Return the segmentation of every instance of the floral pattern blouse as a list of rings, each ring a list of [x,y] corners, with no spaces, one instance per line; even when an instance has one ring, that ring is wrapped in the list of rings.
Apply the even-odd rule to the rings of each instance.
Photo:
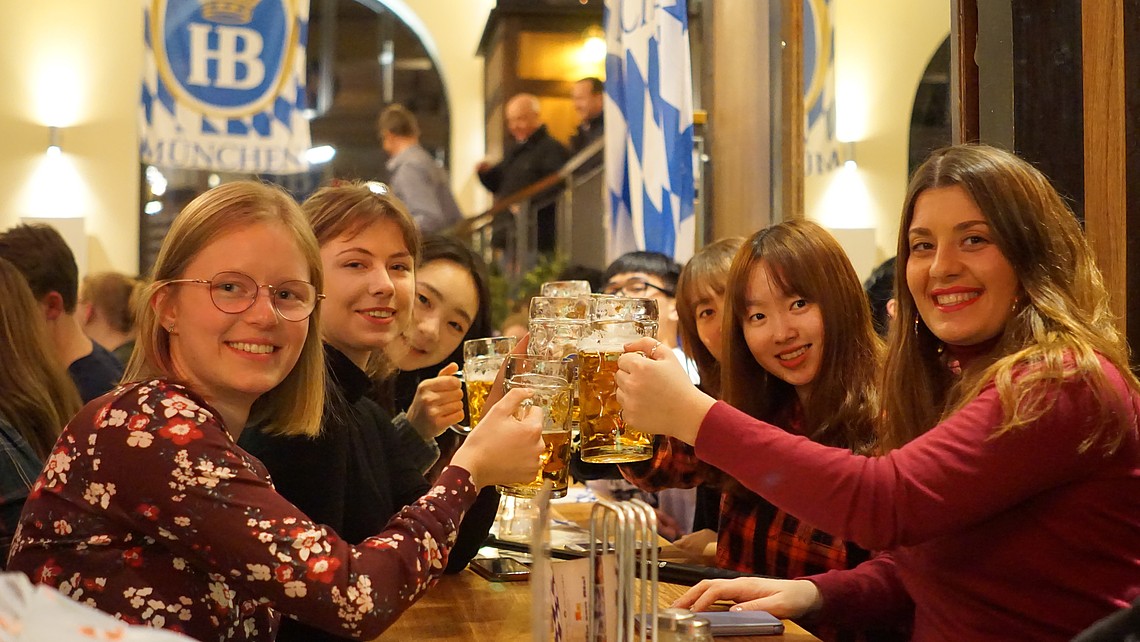
[[[10,555],[9,568],[128,622],[176,630],[201,640],[273,640],[281,613],[349,638],[374,639],[427,589],[443,571],[459,523],[476,496],[467,471],[451,466],[425,496],[399,512],[382,532],[354,547],[311,520],[275,492],[263,464],[235,444],[217,415],[202,399],[180,385],[158,380],[126,385],[88,404],[64,430],[28,498]]]

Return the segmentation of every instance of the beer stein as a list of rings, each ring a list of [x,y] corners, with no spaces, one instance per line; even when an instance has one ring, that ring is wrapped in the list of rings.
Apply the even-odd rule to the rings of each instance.
[[[493,383],[504,360],[516,343],[515,337],[493,337],[469,340],[464,343],[464,370],[459,374],[465,382],[469,426],[453,425],[451,429],[462,434],[469,432],[475,427],[483,416],[485,403]]]
[[[590,320],[585,337],[578,342],[578,387],[581,410],[580,433],[580,450],[583,461],[594,463],[625,463],[646,460],[652,456],[652,436],[627,425],[622,417],[620,405],[617,401],[614,375],[617,370],[617,360],[624,352],[624,345],[645,336],[651,336],[656,330],[656,305],[652,300],[621,297],[591,298],[589,310]],[[646,305],[647,300],[655,305]]]
[[[580,280],[572,280],[570,281],[556,281],[546,282],[542,284],[540,294],[544,297],[574,297],[592,294],[592,289],[588,281]]]
[[[506,389],[523,388],[531,391],[532,395],[522,406],[532,406],[543,413],[543,426],[542,437],[545,447],[534,480],[528,483],[498,487],[503,494],[520,497],[533,497],[540,491],[545,480],[549,480],[553,483],[552,498],[566,495],[571,442],[570,414],[571,410],[571,386],[568,379],[569,365],[559,360],[546,360],[527,355],[509,355],[506,360],[504,384]]]

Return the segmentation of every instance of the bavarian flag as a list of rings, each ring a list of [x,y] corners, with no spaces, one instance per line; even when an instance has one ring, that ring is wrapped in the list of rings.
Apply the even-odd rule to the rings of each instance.
[[[692,256],[695,241],[693,151],[692,77],[686,0],[605,0],[604,27],[607,38],[605,109],[605,139],[607,199],[607,262],[630,250],[659,251],[682,263]]]

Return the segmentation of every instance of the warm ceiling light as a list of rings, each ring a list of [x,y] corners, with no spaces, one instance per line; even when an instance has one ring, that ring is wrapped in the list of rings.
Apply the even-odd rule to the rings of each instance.
[[[584,42],[582,46],[582,55],[585,60],[591,62],[599,62],[604,61],[607,53],[607,47],[605,39],[605,33],[602,28],[596,25],[592,25],[583,32],[583,36]]]

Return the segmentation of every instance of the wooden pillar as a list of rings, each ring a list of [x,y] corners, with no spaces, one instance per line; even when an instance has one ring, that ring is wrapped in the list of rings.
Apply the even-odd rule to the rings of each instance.
[[[747,235],[771,223],[772,177],[772,93],[769,42],[772,37],[768,2],[753,0],[719,0],[703,3],[708,13],[705,44],[709,68],[704,75],[706,94],[709,98],[708,133],[709,173],[711,200],[709,213],[713,239],[736,235]]]
[[[1130,5],[1131,18],[1136,19],[1136,2],[1123,0],[1101,0],[1084,4],[1081,22],[1082,34],[1084,114],[1085,220],[1087,237],[1095,253],[1109,292],[1111,305],[1134,346],[1140,314],[1132,313],[1140,294],[1136,291],[1137,265],[1129,269],[1129,257],[1138,257],[1136,241],[1129,241],[1129,222],[1136,219],[1137,188],[1137,154],[1128,150],[1136,147],[1134,121],[1127,117],[1129,109],[1128,92],[1133,93],[1131,109],[1136,109],[1135,89],[1126,90],[1126,71],[1136,71],[1136,26],[1125,27],[1125,4]],[[1130,38],[1132,57],[1125,60]]]
[[[803,80],[803,3],[799,0],[782,0],[781,6],[779,38],[782,49],[780,64],[779,162],[778,169],[779,190],[778,211],[782,220],[801,219],[805,217],[804,189],[805,168],[804,161],[804,141],[805,119]]]
[[[709,108],[708,129],[711,187],[710,211],[712,239],[751,233],[774,222],[803,216],[803,175],[802,4],[796,0],[720,0],[704,3],[706,66],[702,88]]]

